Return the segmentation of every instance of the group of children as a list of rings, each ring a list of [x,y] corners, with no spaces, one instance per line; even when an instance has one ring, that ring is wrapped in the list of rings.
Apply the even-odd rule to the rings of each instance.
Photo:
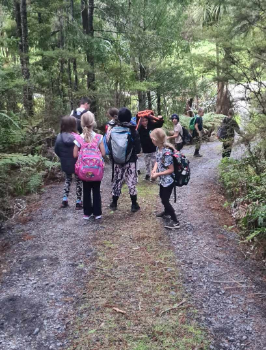
[[[138,155],[142,150],[144,154],[146,173],[145,179],[154,181],[159,177],[160,197],[165,210],[156,216],[167,219],[165,227],[171,229],[179,228],[179,224],[174,209],[170,203],[170,199],[174,186],[173,171],[174,173],[173,156],[175,148],[167,142],[166,132],[161,128],[164,122],[161,116],[157,118],[151,115],[141,118],[141,122],[137,126],[129,109],[125,108],[117,109],[112,107],[108,112],[109,122],[106,127],[105,134],[106,142],[105,146],[103,136],[94,132],[96,126],[94,114],[85,109],[79,111],[81,117],[77,117],[72,111],[73,116],[64,116],[61,121],[61,130],[57,137],[55,145],[55,152],[61,160],[62,170],[65,174],[65,180],[63,200],[61,205],[62,209],[68,207],[68,197],[73,174],[79,174],[77,170],[77,165],[85,149],[86,149],[103,158],[106,153],[106,144],[110,151],[110,157],[113,163],[112,192],[112,199],[110,207],[113,211],[117,209],[123,183],[127,184],[131,201],[131,212],[137,212],[140,208],[137,199],[137,183],[138,179],[137,164]],[[84,209],[84,220],[92,218],[98,220],[102,218],[101,189],[101,180],[95,181],[93,177],[81,179],[76,175],[76,210]],[[183,129],[178,126],[179,135],[175,135],[176,146],[179,149],[183,148],[179,145]],[[179,124],[177,115],[173,115],[172,119],[175,126]],[[126,146],[121,146],[126,133],[128,140]],[[118,152],[126,158],[122,163],[119,159]],[[81,135],[76,129],[80,126]],[[82,194],[83,188],[83,201],[81,200]]]

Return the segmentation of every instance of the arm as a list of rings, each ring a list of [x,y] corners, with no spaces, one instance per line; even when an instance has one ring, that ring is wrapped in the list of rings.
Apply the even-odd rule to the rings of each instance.
[[[154,130],[152,129],[161,128],[163,126],[164,122],[164,120],[162,116],[158,116],[158,120],[159,119],[158,121],[157,118],[155,122],[155,118],[153,122],[151,122],[151,120],[152,118],[153,120],[152,115],[149,120],[149,129]]]
[[[75,145],[73,151],[73,157],[76,158],[78,157],[79,149],[77,145]]]
[[[168,166],[168,169],[164,170],[166,171],[155,173],[153,173],[153,179],[155,179],[160,176],[169,175],[173,173],[174,171],[174,165],[172,164]]]
[[[135,149],[136,154],[139,154],[141,151],[141,146],[139,133],[137,131],[134,133]]]
[[[59,146],[58,137],[56,140],[54,151],[57,156],[60,157]]]
[[[102,140],[99,146],[99,148],[103,157],[104,157],[106,153],[105,154],[105,149],[103,141]]]
[[[151,177],[153,178],[154,174],[157,173],[158,165],[156,161],[155,163],[151,173]]]
[[[176,138],[179,136],[179,132],[177,130],[176,134],[175,132],[173,136],[168,136],[167,139],[171,139]]]

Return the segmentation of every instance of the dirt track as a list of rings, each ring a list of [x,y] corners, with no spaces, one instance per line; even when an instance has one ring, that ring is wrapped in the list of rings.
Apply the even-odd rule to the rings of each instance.
[[[80,291],[97,256],[89,234],[101,229],[101,224],[83,222],[79,219],[82,213],[73,211],[73,206],[65,211],[58,209],[61,196],[62,185],[55,185],[47,188],[37,205],[25,218],[24,223],[13,225],[1,236],[2,246],[7,248],[1,255],[0,296],[0,350],[42,350],[66,348],[68,344],[66,328],[74,312],[73,300],[80,297]],[[195,307],[199,310],[198,319],[210,332],[213,339],[211,349],[237,349],[260,350],[266,349],[266,319],[265,270],[262,264],[246,259],[240,250],[237,234],[226,232],[224,225],[230,226],[232,222],[230,215],[222,208],[223,198],[216,189],[217,166],[220,160],[220,144],[216,142],[202,146],[203,159],[192,159],[192,148],[184,151],[191,158],[192,176],[190,184],[179,192],[176,208],[180,213],[181,229],[169,235],[176,251],[177,263],[182,272],[185,288]],[[108,175],[103,186],[104,205],[108,206],[110,194],[105,189],[110,187]]]

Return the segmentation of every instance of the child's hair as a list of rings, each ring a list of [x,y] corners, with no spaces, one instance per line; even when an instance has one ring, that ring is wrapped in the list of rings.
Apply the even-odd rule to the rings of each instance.
[[[165,131],[161,128],[156,128],[151,132],[150,136],[153,140],[154,138],[156,142],[164,147],[165,147],[169,148],[174,151],[175,149],[173,145],[167,142],[166,135]]]
[[[61,131],[59,132],[64,133],[62,132],[70,133],[72,132],[77,133],[77,125],[76,118],[72,116],[63,116],[61,120]]]
[[[114,107],[113,107],[109,109],[108,112],[109,115],[116,120],[118,119],[118,109]]]
[[[233,108],[230,108],[228,112],[228,115],[232,117],[234,117],[234,115],[235,113]]]
[[[94,127],[96,127],[96,124],[94,114],[89,111],[81,115],[81,124],[85,141],[89,143],[92,139],[92,132]]]

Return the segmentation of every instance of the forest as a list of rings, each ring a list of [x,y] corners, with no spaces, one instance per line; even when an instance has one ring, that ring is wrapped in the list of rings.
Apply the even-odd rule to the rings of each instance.
[[[239,109],[238,114],[245,136],[238,141],[245,145],[246,155],[240,159],[227,159],[220,163],[220,179],[228,199],[226,204],[239,210],[238,223],[242,230],[244,239],[250,241],[265,237],[266,229],[266,72],[266,2],[259,0],[115,0],[110,1],[86,0],[2,0],[0,6],[0,198],[0,217],[2,221],[13,215],[19,203],[14,198],[40,190],[44,182],[51,181],[57,176],[58,163],[53,151],[54,140],[59,128],[60,118],[78,106],[79,99],[85,95],[94,100],[90,108],[95,114],[99,128],[106,123],[106,110],[110,107],[126,106],[132,110],[133,114],[140,110],[151,109],[169,119],[172,113],[184,114],[187,101],[193,97],[193,108],[202,107],[215,118],[216,113],[226,115],[230,107],[235,107],[231,90],[232,86],[241,86],[243,93],[242,99],[248,107],[246,111]]]

